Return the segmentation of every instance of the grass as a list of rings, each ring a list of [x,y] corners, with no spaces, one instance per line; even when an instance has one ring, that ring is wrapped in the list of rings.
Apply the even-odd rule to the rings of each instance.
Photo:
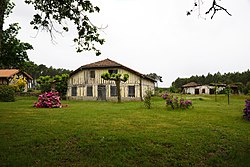
[[[0,103],[0,166],[242,166],[240,167],[249,166],[250,162],[250,123],[242,119],[245,97],[241,96],[231,96],[230,105],[227,105],[227,97],[223,95],[217,97],[217,102],[215,102],[214,96],[191,96],[185,97],[193,100],[194,108],[187,110],[175,110],[167,109],[162,99],[155,97],[152,103],[152,109],[146,110],[142,102],[124,102],[120,104],[112,102],[103,102],[63,101],[63,104],[68,104],[68,107],[57,109],[38,109],[31,107],[36,98],[28,97],[21,97],[17,98],[16,102]]]

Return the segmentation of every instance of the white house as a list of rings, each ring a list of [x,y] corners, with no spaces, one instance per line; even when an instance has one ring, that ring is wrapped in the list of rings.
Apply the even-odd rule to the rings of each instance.
[[[204,85],[198,84],[194,82],[191,82],[182,86],[182,93],[187,94],[214,94],[215,88],[215,86],[209,85]],[[223,84],[217,85],[218,89],[217,87],[217,92],[219,92],[225,88],[227,86]]]
[[[101,78],[101,74],[109,72],[110,73],[128,74],[129,78],[127,82],[121,82],[121,96],[122,100],[142,100],[146,90],[152,90],[154,93],[155,85],[156,81],[136,71],[116,62],[109,59],[104,60],[85,65],[82,66],[70,74],[70,77],[68,81],[67,99],[84,100],[117,100],[116,86],[114,81],[108,81]]]

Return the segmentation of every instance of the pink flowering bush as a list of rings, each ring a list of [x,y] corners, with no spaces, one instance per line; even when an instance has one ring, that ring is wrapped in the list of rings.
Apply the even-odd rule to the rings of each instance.
[[[43,94],[39,95],[38,100],[39,101],[34,103],[34,107],[39,108],[61,108],[60,95],[59,97],[58,92],[46,92]]]
[[[245,104],[246,102],[245,106],[244,111],[243,109],[244,115],[243,116],[246,120],[250,121],[250,99],[246,99],[248,100],[245,100]]]
[[[167,106],[171,106],[172,109],[179,109],[177,108],[186,109],[192,107],[192,101],[190,100],[184,100],[182,97],[179,101],[178,97],[174,97],[174,96],[167,93],[166,93],[162,95],[162,97],[165,101],[166,99],[166,104]]]

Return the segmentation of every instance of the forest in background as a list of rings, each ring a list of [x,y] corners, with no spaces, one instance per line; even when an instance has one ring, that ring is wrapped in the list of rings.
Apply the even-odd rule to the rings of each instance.
[[[33,79],[37,79],[41,76],[48,76],[53,77],[57,75],[68,74],[69,74],[73,71],[61,68],[53,68],[52,66],[48,67],[47,66],[42,64],[38,65],[31,61],[26,61],[24,66],[21,67],[21,70],[26,72],[30,75],[31,75]]]
[[[178,92],[181,88],[184,85],[191,82],[195,82],[198,84],[206,85],[219,83],[228,84],[226,85],[232,84],[237,85],[239,91],[245,94],[248,94],[250,90],[250,70],[248,69],[247,71],[243,72],[236,72],[230,73],[232,72],[222,74],[219,72],[212,74],[208,73],[205,77],[204,75],[198,76],[199,75],[192,76],[189,78],[180,78],[178,77],[173,83],[172,81],[172,85],[169,89],[173,92]]]

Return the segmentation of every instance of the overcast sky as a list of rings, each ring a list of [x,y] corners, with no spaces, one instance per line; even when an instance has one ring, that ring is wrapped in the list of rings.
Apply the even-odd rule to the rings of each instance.
[[[167,88],[178,77],[189,77],[193,75],[199,75],[219,72],[223,73],[240,71],[241,72],[250,69],[250,0],[227,0],[217,1],[233,15],[229,17],[225,12],[221,11],[216,14],[212,20],[207,16],[206,20],[198,17],[198,13],[194,13],[190,16],[186,16],[186,11],[193,7],[194,0],[104,0],[92,0],[93,4],[98,6],[102,9],[99,14],[91,15],[91,19],[94,24],[99,27],[109,26],[101,34],[106,41],[104,45],[99,47],[102,53],[98,58],[93,52],[76,53],[75,47],[72,41],[75,35],[74,31],[61,35],[55,34],[57,44],[53,44],[48,33],[42,32],[37,33],[29,24],[34,13],[33,7],[24,4],[23,0],[14,0],[16,6],[13,13],[6,21],[7,23],[18,22],[22,28],[18,36],[23,42],[27,42],[33,45],[34,50],[28,52],[30,60],[38,64],[42,64],[56,68],[62,68],[74,70],[83,65],[108,58],[144,74],[155,73],[163,77],[163,83],[158,84]],[[203,0],[204,4],[201,9],[204,14],[211,3],[211,0]]]

